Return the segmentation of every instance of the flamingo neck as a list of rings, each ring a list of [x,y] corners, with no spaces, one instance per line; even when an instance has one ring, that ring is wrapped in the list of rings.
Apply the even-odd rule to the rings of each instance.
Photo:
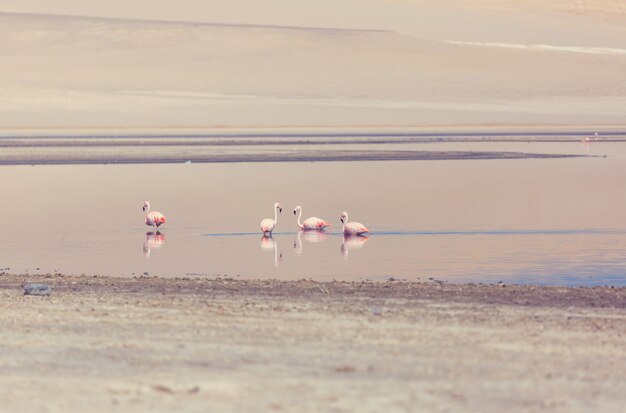
[[[149,203],[146,207],[146,211],[145,211],[147,215],[150,211],[150,207]]]
[[[342,231],[345,232],[346,226],[348,222],[348,215],[346,214],[344,222],[343,221]]]
[[[277,221],[278,213],[278,210],[275,206],[274,210],[275,208],[275,215],[274,222],[276,225]]]
[[[303,228],[303,226],[300,221],[301,219],[302,211],[300,208],[298,215],[297,223],[300,228]]]

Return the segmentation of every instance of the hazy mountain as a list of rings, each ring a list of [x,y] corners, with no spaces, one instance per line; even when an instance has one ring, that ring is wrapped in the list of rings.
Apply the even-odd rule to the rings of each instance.
[[[0,13],[0,49],[2,53],[2,76],[0,80],[0,127],[99,126],[184,126],[381,125],[587,123],[614,124],[626,120],[626,50],[617,48],[554,48],[549,46],[425,41],[388,31],[350,30],[187,23]]]

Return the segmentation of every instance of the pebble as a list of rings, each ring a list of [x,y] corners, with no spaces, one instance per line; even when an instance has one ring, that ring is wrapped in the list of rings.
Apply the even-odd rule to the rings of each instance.
[[[382,316],[382,308],[378,306],[374,305],[371,305],[368,307],[372,315],[377,316]]]
[[[24,295],[45,296],[49,296],[51,293],[51,289],[49,285],[45,284],[36,283],[27,284],[24,288]]]

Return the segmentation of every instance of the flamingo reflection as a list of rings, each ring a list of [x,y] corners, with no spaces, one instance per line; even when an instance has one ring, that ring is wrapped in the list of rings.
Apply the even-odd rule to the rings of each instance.
[[[329,238],[329,236],[326,232],[322,231],[300,230],[297,234],[294,243],[294,250],[296,254],[300,255],[302,252],[302,237],[308,242],[313,243],[318,243],[323,242]]]
[[[274,251],[274,264],[277,268],[280,262],[282,262],[282,253],[278,255],[277,243],[271,235],[264,235],[261,237],[261,241],[260,245],[262,250],[267,251]]]
[[[164,245],[165,241],[165,235],[159,231],[148,231],[143,245],[143,252],[146,257],[149,257],[152,249],[157,249]]]
[[[369,236],[357,235],[344,235],[341,247],[341,254],[346,260],[348,257],[350,249],[351,250],[361,249],[369,239]]]

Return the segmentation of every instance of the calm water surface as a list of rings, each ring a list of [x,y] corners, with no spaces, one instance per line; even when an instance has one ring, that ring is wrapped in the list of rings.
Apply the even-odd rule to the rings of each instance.
[[[223,164],[36,166],[0,166],[1,219],[0,266],[14,272],[40,273],[55,272],[126,276],[143,275],[297,279],[382,280],[389,277],[412,280],[444,279],[453,282],[471,281],[568,285],[626,285],[626,143],[593,142],[587,145],[580,143],[451,143],[378,145],[379,149],[520,151],[554,153],[586,153],[608,156],[595,158],[526,160]],[[315,215],[335,224],[327,234],[298,233],[292,209],[298,204],[303,206],[303,218]],[[352,219],[366,224],[373,233],[369,238],[343,239],[339,214],[346,209]],[[167,224],[156,234],[143,224],[142,203],[147,200],[167,217]],[[273,217],[272,204],[279,200],[284,208],[272,239],[262,238],[257,226],[262,218]]]

